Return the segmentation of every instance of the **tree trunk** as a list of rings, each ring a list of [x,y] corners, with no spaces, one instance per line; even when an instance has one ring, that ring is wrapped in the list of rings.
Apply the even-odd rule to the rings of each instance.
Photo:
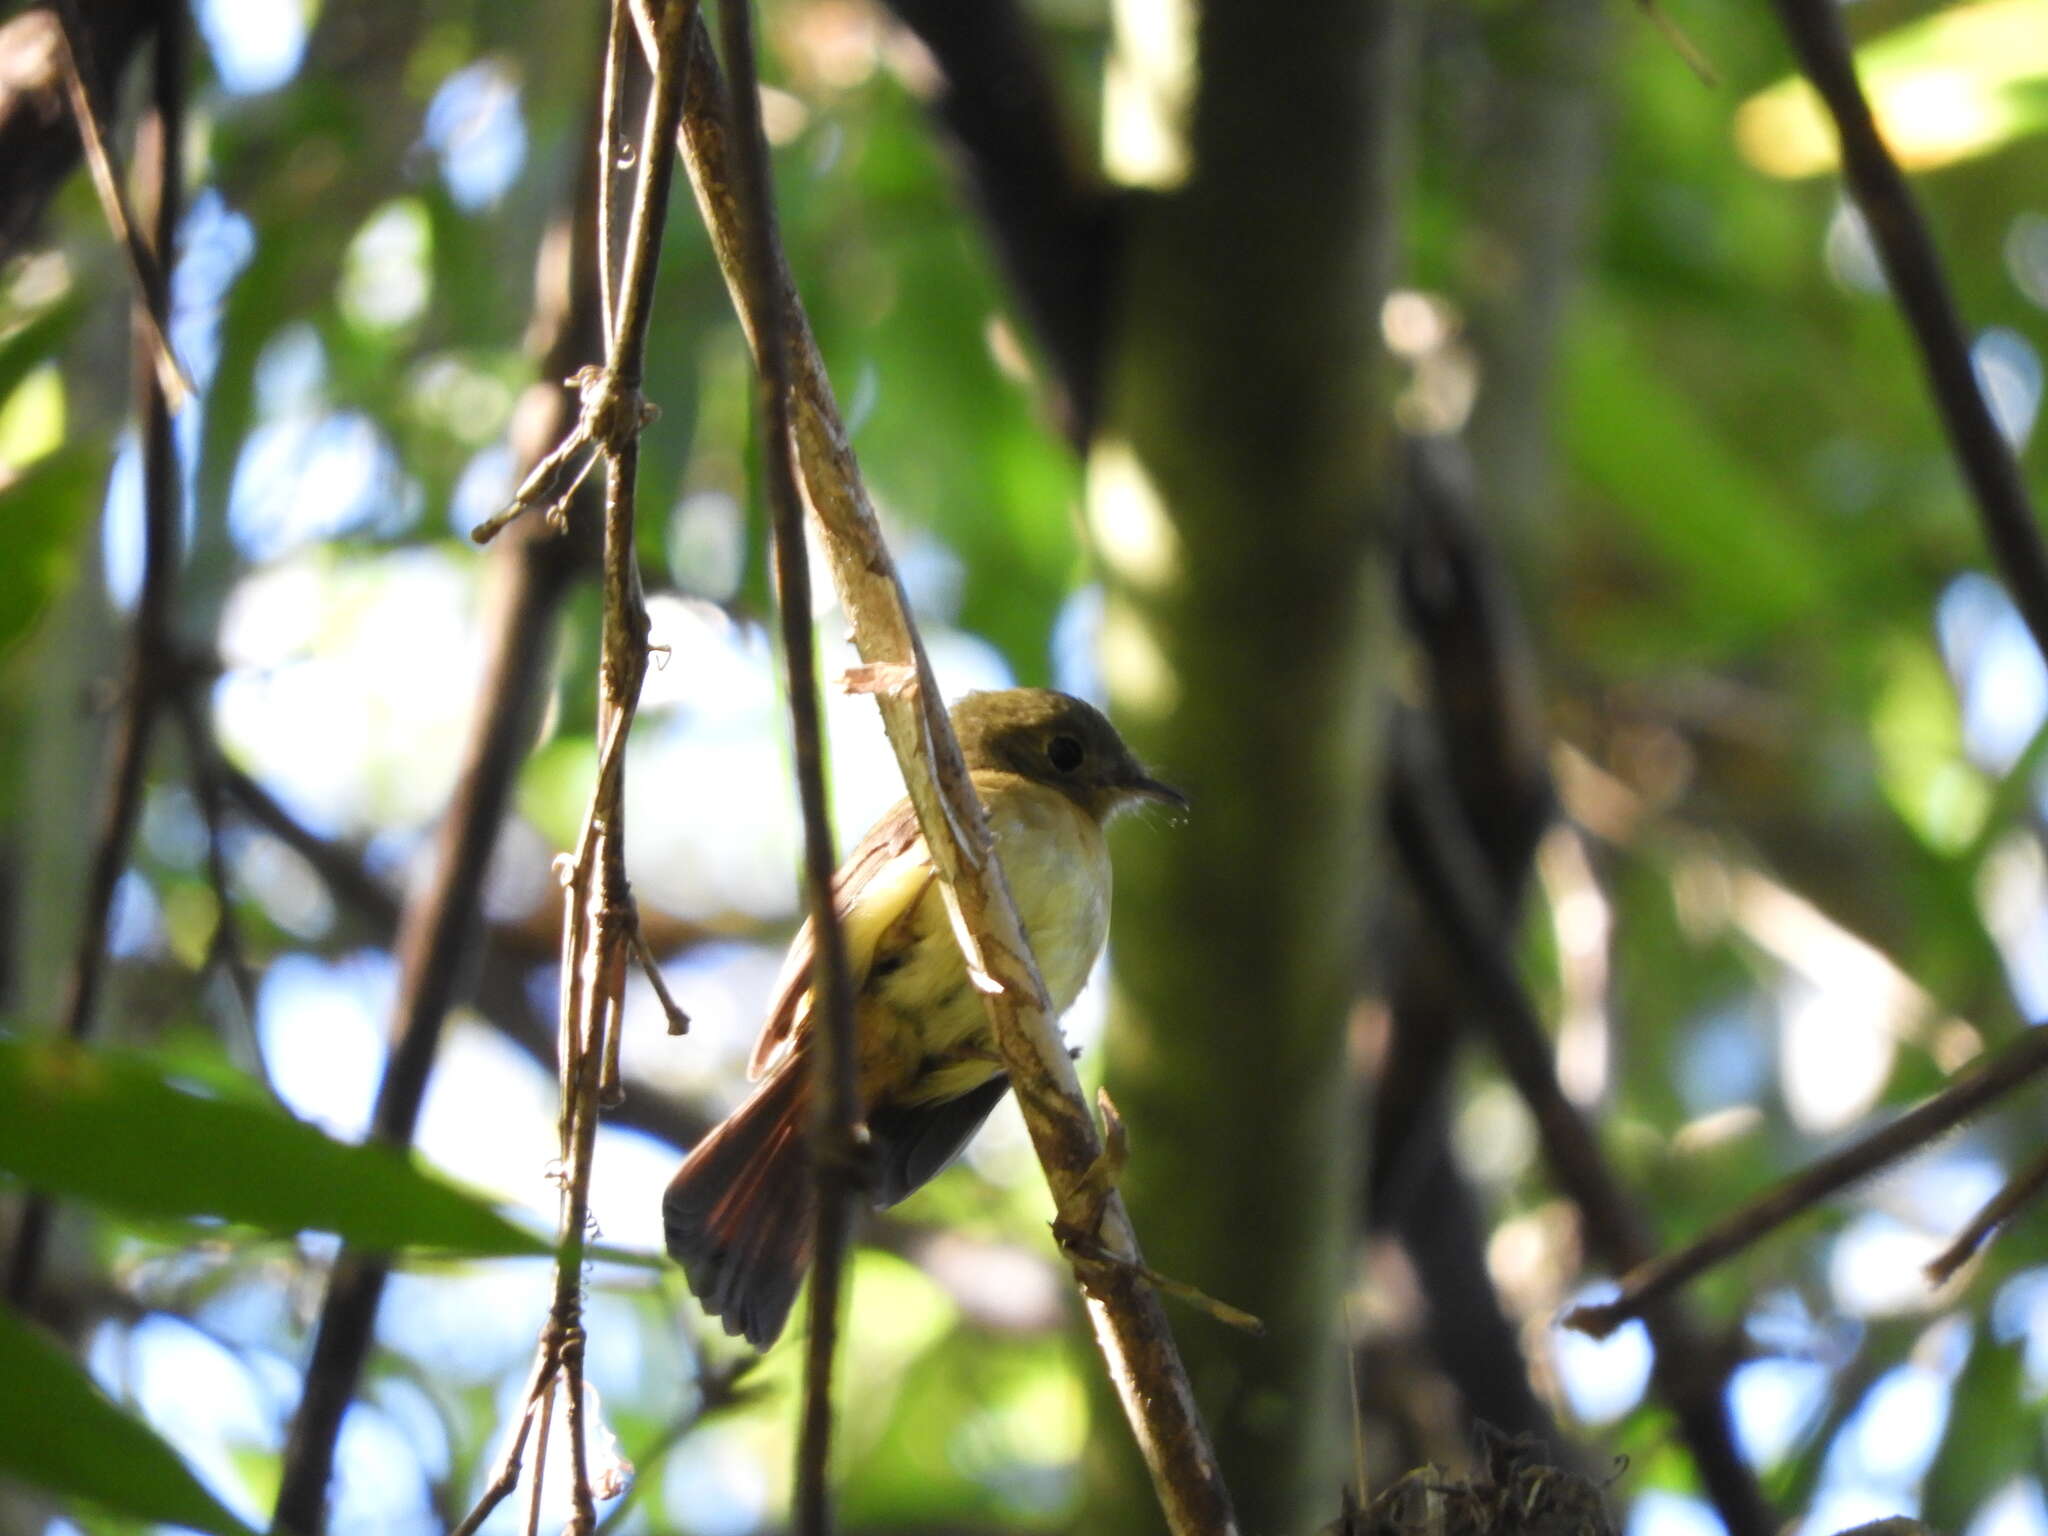
[[[1121,838],[1108,1085],[1133,1128],[1133,1160],[1123,1182],[1150,1263],[1263,1317],[1267,1335],[1253,1340],[1184,1310],[1177,1327],[1247,1533],[1305,1531],[1334,1515],[1349,1420],[1343,1404],[1340,1288],[1354,1223],[1350,1207],[1357,1129],[1345,1052],[1346,1015],[1357,993],[1385,648],[1382,558],[1388,477],[1376,334],[1388,240],[1398,27],[1390,6],[1318,2],[1277,14],[1248,0],[1211,0],[1176,39],[1124,12],[1106,117],[1111,170],[1147,184],[1130,206],[1097,434],[1089,449],[1089,515],[1107,590],[1102,666],[1116,717],[1144,754],[1195,798],[1187,824]],[[1103,1435],[1087,1501],[1086,1528],[1127,1534],[1158,1526],[1134,1453]]]

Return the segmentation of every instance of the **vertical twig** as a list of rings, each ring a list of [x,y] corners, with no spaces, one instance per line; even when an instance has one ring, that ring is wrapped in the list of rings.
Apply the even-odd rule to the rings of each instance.
[[[770,161],[759,112],[758,71],[750,23],[750,0],[720,0],[721,37],[733,89],[730,96],[745,279],[757,325],[758,429],[764,483],[773,516],[780,610],[804,829],[808,906],[816,942],[822,1023],[812,1045],[816,1095],[813,1167],[818,1189],[803,1406],[795,1473],[794,1524],[801,1536],[822,1536],[831,1528],[830,1461],[833,1368],[852,1202],[858,1184],[854,1020],[844,938],[833,901],[833,839],[826,808],[808,564],[802,505],[792,463],[785,298],[780,276]]]
[[[178,685],[172,619],[179,561],[180,483],[164,374],[157,366],[159,318],[167,309],[172,246],[180,213],[181,155],[185,97],[185,26],[177,0],[165,0],[153,50],[152,106],[137,133],[136,170],[146,196],[144,215],[150,259],[135,268],[133,375],[141,437],[144,533],[144,563],[123,681],[121,708],[110,750],[110,770],[87,873],[86,897],[61,1013],[66,1037],[77,1042],[90,1035],[105,971],[107,929],[114,892],[125,866],[140,811],[152,741],[168,691]],[[39,1281],[52,1212],[49,1198],[37,1192],[24,1201],[8,1259],[5,1294],[18,1308],[30,1305]],[[78,125],[82,138],[98,138],[88,105]]]
[[[639,390],[682,107],[685,30],[696,15],[693,0],[671,0],[663,9],[650,59],[653,78],[638,154],[639,172],[603,369],[585,369],[580,425],[606,460],[602,566],[603,615],[598,678],[600,754],[597,777],[574,857],[566,862],[561,1047],[561,1218],[553,1300],[539,1342],[526,1413],[540,1403],[541,1433],[533,1450],[537,1467],[544,1462],[551,1417],[545,1400],[559,1382],[564,1391],[571,1464],[571,1534],[589,1536],[597,1522],[590,1477],[584,1392],[583,1267],[589,1224],[589,1190],[605,1061],[617,1059],[612,1044],[620,1024],[624,983],[636,929],[624,860],[625,749],[648,662],[647,623],[633,540],[637,475],[637,436],[647,417]],[[526,1437],[523,1425],[484,1498],[458,1529],[471,1532],[515,1484]],[[610,172],[609,121],[614,77],[601,127],[600,185]],[[601,258],[609,242],[601,225],[596,237]]]
[[[1991,551],[2038,648],[2048,657],[2048,557],[2014,452],[1992,416],[1971,364],[1969,342],[1930,233],[1906,179],[1883,140],[1860,85],[1841,14],[1834,0],[1773,0],[1798,62],[1833,119],[1839,140],[1843,172],[1870,229],[1892,291],[1916,341],[1934,398],[1962,473],[1975,498]]]

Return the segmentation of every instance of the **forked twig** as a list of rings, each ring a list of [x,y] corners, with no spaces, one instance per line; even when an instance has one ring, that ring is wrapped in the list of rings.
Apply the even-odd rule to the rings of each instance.
[[[604,367],[583,370],[583,415],[552,461],[563,464],[579,442],[605,459],[606,489],[603,524],[603,620],[598,676],[600,755],[595,784],[573,858],[563,859],[564,915],[561,1003],[561,1214],[553,1300],[538,1345],[527,1408],[541,1404],[541,1435],[535,1448],[536,1478],[545,1459],[549,1399],[559,1381],[566,1391],[565,1418],[570,1440],[570,1533],[587,1536],[596,1526],[585,1405],[582,1271],[589,1237],[589,1191],[600,1102],[615,1078],[625,978],[638,930],[625,874],[625,748],[648,663],[648,624],[634,547],[638,431],[647,419],[639,390],[683,99],[684,31],[695,18],[694,0],[670,0],[659,20],[633,204]],[[526,1434],[523,1428],[465,1527],[472,1529],[515,1487]],[[610,133],[600,128],[600,183],[608,173]],[[600,253],[611,245],[600,225]]]

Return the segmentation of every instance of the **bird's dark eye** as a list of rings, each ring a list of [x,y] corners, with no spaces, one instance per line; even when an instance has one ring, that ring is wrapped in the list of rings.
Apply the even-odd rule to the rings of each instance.
[[[1047,756],[1052,768],[1063,774],[1071,773],[1079,767],[1084,758],[1084,750],[1079,740],[1067,734],[1053,737],[1047,746]]]

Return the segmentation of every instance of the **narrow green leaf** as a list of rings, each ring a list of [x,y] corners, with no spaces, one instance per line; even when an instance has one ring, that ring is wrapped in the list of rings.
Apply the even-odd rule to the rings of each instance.
[[[61,1495],[84,1498],[117,1514],[229,1536],[250,1536],[251,1530],[211,1495],[172,1449],[143,1422],[126,1413],[105,1396],[76,1361],[6,1307],[0,1305],[0,1475]]]
[[[346,1145],[270,1106],[205,1097],[167,1077],[161,1065],[134,1054],[86,1051],[62,1043],[0,1038],[0,1169],[40,1189],[148,1218],[217,1218],[278,1232],[327,1231],[370,1249],[420,1248],[479,1256],[547,1253],[548,1247],[480,1200],[425,1172],[389,1147]]]

